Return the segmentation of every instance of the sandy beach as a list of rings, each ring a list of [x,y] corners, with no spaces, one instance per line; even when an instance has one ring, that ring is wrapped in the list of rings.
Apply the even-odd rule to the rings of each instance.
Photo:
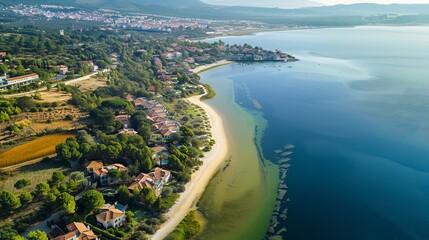
[[[190,102],[203,108],[207,115],[212,126],[211,130],[212,136],[216,143],[210,152],[204,154],[205,156],[201,159],[204,163],[199,169],[199,170],[192,174],[191,181],[186,186],[186,190],[180,194],[180,197],[177,203],[173,206],[169,212],[165,214],[168,219],[156,233],[150,238],[156,240],[160,240],[168,236],[183,219],[195,206],[198,200],[204,191],[210,180],[222,164],[227,157],[228,150],[227,137],[223,122],[221,116],[211,107],[207,104],[201,101],[200,98],[204,95],[199,95],[188,98]],[[197,71],[201,72],[205,69],[219,65],[220,63],[211,66],[210,65],[202,66]],[[223,64],[229,64],[226,60]]]
[[[197,74],[213,68],[229,64],[231,64],[234,62],[225,60],[221,60],[216,62],[215,62],[211,64],[203,65],[197,67],[191,70],[193,71],[193,72]]]

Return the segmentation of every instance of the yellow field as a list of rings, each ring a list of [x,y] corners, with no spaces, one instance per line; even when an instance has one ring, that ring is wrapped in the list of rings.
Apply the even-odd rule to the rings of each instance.
[[[42,137],[19,146],[15,147],[4,152],[0,153],[0,167],[6,167],[22,163],[39,158],[43,157],[47,155],[54,154],[56,145],[63,142],[69,137],[75,136],[71,134],[56,134]]]

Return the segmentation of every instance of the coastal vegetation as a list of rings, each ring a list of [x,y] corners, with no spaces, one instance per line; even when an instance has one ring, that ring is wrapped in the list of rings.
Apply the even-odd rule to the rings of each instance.
[[[203,225],[200,215],[199,217],[197,211],[191,211],[180,223],[172,233],[167,236],[166,240],[181,240],[190,239],[199,233]]]
[[[208,100],[214,98],[216,94],[212,87],[208,84],[202,84],[205,88],[207,92],[206,93],[201,99],[204,100]]]

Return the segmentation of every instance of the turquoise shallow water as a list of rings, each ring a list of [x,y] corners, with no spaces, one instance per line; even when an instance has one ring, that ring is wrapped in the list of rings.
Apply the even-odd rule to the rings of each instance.
[[[248,110],[257,111],[249,98],[257,100],[263,107],[260,111],[268,124],[262,140],[263,154],[275,163],[274,150],[290,143],[296,146],[286,180],[290,202],[282,202],[288,209],[287,221],[281,223],[288,229],[282,236],[290,240],[311,239],[343,240],[348,239],[429,239],[429,133],[429,27],[363,27],[361,28],[306,30],[257,34],[250,36],[222,38],[225,43],[247,43],[271,49],[280,49],[296,56],[302,61],[293,63],[271,63],[246,65],[236,64],[213,70],[206,77],[214,76],[218,79],[226,78],[233,80],[236,102]]]

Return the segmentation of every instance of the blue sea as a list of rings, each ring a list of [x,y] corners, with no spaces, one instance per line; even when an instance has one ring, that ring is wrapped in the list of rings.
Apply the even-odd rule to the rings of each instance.
[[[276,163],[277,156],[274,151],[289,143],[295,146],[285,182],[288,190],[282,205],[288,207],[287,219],[281,223],[288,231],[281,236],[290,240],[394,240],[429,239],[429,27],[369,27],[302,30],[263,33],[247,36],[219,38],[229,44],[248,44],[274,50],[278,49],[296,56],[301,61],[290,63],[235,64],[222,67],[203,74],[204,79],[216,78],[216,84],[222,84],[222,79],[233,81],[235,101],[248,111],[262,115],[268,124],[260,142],[265,158]],[[262,105],[262,109],[256,109],[252,100],[256,100]]]

